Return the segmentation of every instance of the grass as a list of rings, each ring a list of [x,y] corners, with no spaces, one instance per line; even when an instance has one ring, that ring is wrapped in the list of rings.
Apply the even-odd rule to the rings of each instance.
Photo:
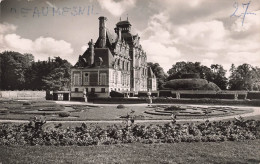
[[[11,146],[13,147],[0,146],[0,163],[199,163],[241,163],[260,163],[260,139],[256,140],[253,140],[241,142],[207,143],[189,143],[167,144],[153,144],[149,145],[143,144],[131,144],[99,146],[80,147],[76,146],[65,147],[47,146]]]

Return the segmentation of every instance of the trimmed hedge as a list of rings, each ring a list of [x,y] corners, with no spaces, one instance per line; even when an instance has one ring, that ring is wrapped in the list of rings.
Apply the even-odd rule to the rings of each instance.
[[[124,97],[124,94],[119,92],[113,91],[111,91],[110,94],[111,97]]]
[[[159,94],[160,97],[169,97],[176,98],[176,94],[175,93],[171,94],[173,93],[169,90],[164,90],[166,91],[160,91]]]
[[[143,98],[145,99],[137,98],[124,98],[117,97],[113,98],[93,98],[90,100],[89,98],[88,100],[94,103],[101,104],[132,104],[147,103],[147,99]]]
[[[215,84],[204,79],[173,79],[175,80],[171,80],[165,83],[164,87],[176,90],[209,90],[220,91],[221,89]]]
[[[260,92],[248,92],[247,99],[260,99]]]
[[[164,98],[160,97],[158,98],[153,98],[153,101],[152,99],[153,104],[161,104],[159,103],[165,104],[169,103],[174,104],[205,104],[224,105],[243,105],[260,106],[260,101],[258,100],[252,100],[250,101],[244,100],[216,99],[210,99],[206,98],[202,99],[182,99]],[[96,99],[92,99],[93,103],[102,104],[132,104],[147,103],[147,99],[145,98],[134,98],[136,99],[128,98],[94,98]]]

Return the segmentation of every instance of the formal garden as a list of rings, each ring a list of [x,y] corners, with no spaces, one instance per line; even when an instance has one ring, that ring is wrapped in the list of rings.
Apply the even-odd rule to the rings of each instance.
[[[21,161],[34,163],[40,161],[43,163],[47,161],[51,162],[60,163],[77,161],[80,162],[85,161],[88,163],[103,163],[107,161],[121,162],[126,163],[131,161],[146,163],[152,159],[157,163],[165,162],[170,164],[174,161],[183,162],[187,162],[198,161],[194,163],[213,162],[217,154],[219,163],[228,162],[256,163],[260,161],[258,153],[260,151],[258,146],[260,138],[260,122],[258,116],[248,117],[239,117],[247,114],[251,114],[257,107],[251,106],[237,105],[227,106],[229,105],[180,104],[96,104],[73,102],[65,103],[61,102],[37,100],[1,100],[0,107],[0,116],[1,120],[9,120],[9,123],[0,122],[0,146],[1,150],[0,161],[14,163],[16,158]],[[148,154],[147,149],[154,151]],[[239,155],[241,158],[230,158]],[[215,117],[220,119],[217,121],[213,121]],[[15,120],[21,120],[17,124]],[[100,123],[93,123],[98,120]],[[192,121],[194,119],[198,121]]]
[[[213,117],[236,116],[243,114],[249,113],[253,113],[253,107],[238,106],[216,105],[206,105],[170,104],[163,104],[165,105],[155,104],[150,105],[144,104],[138,104],[134,105],[128,104],[91,104],[87,103],[73,104],[58,104],[53,101],[29,101],[7,100],[1,100],[0,109],[0,119],[11,120],[29,120],[35,117],[44,117],[48,121],[74,121],[103,120],[117,120],[121,121],[128,115],[132,117],[136,120],[171,120],[171,115],[176,115],[178,119],[189,120],[197,118],[198,119],[205,119]]]

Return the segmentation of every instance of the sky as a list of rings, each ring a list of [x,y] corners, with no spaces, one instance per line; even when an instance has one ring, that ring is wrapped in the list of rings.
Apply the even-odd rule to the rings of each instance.
[[[148,62],[156,62],[160,64],[166,72],[177,62],[181,61],[200,62],[204,65],[219,64],[223,65],[226,70],[229,70],[232,63],[236,66],[246,63],[260,67],[260,0],[153,0],[46,0],[0,0],[1,5],[0,24],[0,53],[7,50],[16,51],[23,53],[30,53],[34,55],[36,60],[45,60],[49,57],[59,56],[69,61],[70,63],[75,64],[79,57],[88,47],[88,42],[92,39],[95,41],[98,37],[98,17],[103,16],[107,17],[107,27],[113,34],[115,25],[120,19],[124,20],[128,19],[132,25],[132,34],[138,34],[141,38],[141,43],[144,50],[147,54]]]

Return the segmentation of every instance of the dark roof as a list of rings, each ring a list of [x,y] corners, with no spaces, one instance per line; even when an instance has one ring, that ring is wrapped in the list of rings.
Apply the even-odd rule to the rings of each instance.
[[[153,72],[150,66],[148,69],[148,77],[151,78],[156,78],[156,77]]]
[[[116,24],[117,26],[126,25],[131,25],[129,21],[127,20],[125,21],[121,21]]]
[[[101,58],[102,58],[104,67],[108,67],[110,68],[114,66],[112,65],[114,60],[114,58],[109,49],[107,48],[95,48],[94,51],[95,55],[94,58],[95,58],[94,60],[96,61]]]

